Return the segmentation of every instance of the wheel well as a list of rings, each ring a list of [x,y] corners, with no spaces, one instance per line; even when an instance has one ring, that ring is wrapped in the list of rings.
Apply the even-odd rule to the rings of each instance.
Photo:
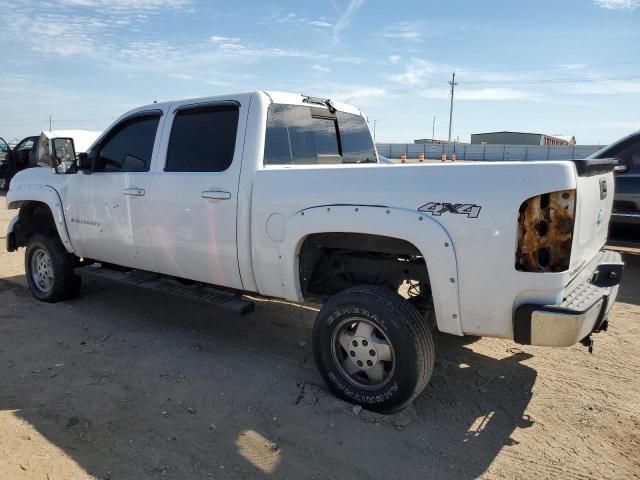
[[[403,283],[409,283],[409,296],[423,297],[427,301],[430,294],[430,285],[426,263],[420,251],[411,243],[401,239],[377,235],[354,233],[322,233],[309,235],[302,243],[299,255],[299,276],[301,290],[305,299],[316,298],[324,299],[350,287],[363,284],[384,285],[397,291]]]
[[[19,247],[26,246],[32,235],[36,233],[40,233],[49,237],[54,238],[58,236],[56,225],[51,211],[48,205],[42,202],[33,201],[23,202],[20,207],[19,218],[14,229],[14,234],[15,248]]]

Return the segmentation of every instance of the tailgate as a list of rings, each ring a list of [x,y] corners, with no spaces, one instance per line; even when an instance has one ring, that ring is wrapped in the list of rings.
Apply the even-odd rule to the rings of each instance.
[[[571,260],[571,268],[581,267],[592,258],[606,244],[609,222],[612,210],[614,191],[614,182],[613,169],[617,164],[617,160],[611,159],[574,160],[578,174],[577,183],[576,212]]]

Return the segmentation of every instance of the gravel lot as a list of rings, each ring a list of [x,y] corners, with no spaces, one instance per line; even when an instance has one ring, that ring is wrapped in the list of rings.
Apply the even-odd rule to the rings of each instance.
[[[627,268],[618,303],[611,312],[609,332],[596,335],[593,356],[583,347],[556,349],[520,346],[508,341],[486,339],[470,344],[457,337],[437,337],[438,356],[434,377],[424,394],[410,408],[389,417],[359,410],[330,396],[314,367],[309,343],[314,309],[273,302],[260,302],[254,314],[243,317],[142,291],[96,282],[85,283],[81,299],[53,305],[35,302],[24,285],[23,250],[10,254],[0,247],[0,479],[288,478],[485,479],[607,479],[640,478],[640,250],[625,249]],[[4,210],[4,199],[0,198],[0,238],[14,212]]]

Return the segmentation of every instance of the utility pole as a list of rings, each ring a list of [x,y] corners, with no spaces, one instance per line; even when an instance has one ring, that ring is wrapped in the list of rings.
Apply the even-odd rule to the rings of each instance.
[[[52,129],[52,117],[50,114],[49,119],[49,131],[53,130]]]
[[[435,127],[436,117],[434,114],[432,125],[432,144],[435,139]]]
[[[451,140],[452,122],[453,106],[455,86],[459,85],[455,82],[455,70],[452,75],[452,80],[447,83],[449,83],[451,87],[450,96],[450,113],[449,124],[448,141],[450,142]]]
[[[374,140],[374,145],[376,142],[376,128],[377,120],[375,119],[374,118],[373,134]]]

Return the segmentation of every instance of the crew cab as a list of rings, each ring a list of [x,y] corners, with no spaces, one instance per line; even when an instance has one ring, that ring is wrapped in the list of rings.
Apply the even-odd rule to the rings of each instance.
[[[25,272],[32,294],[41,301],[54,302],[78,295],[82,276],[98,277],[195,299],[247,314],[253,306],[246,294],[322,304],[312,333],[314,358],[322,376],[335,395],[376,411],[391,412],[408,404],[425,388],[433,371],[436,333],[509,338],[522,344],[560,346],[590,342],[591,334],[607,327],[607,314],[615,301],[623,267],[619,253],[603,251],[612,207],[614,160],[387,165],[378,164],[376,150],[362,112],[352,105],[304,95],[258,92],[151,104],[125,113],[83,154],[76,156],[72,139],[56,138],[49,142],[50,169],[29,169],[16,175],[7,196],[8,208],[20,210],[6,232],[9,252],[25,246]]]

